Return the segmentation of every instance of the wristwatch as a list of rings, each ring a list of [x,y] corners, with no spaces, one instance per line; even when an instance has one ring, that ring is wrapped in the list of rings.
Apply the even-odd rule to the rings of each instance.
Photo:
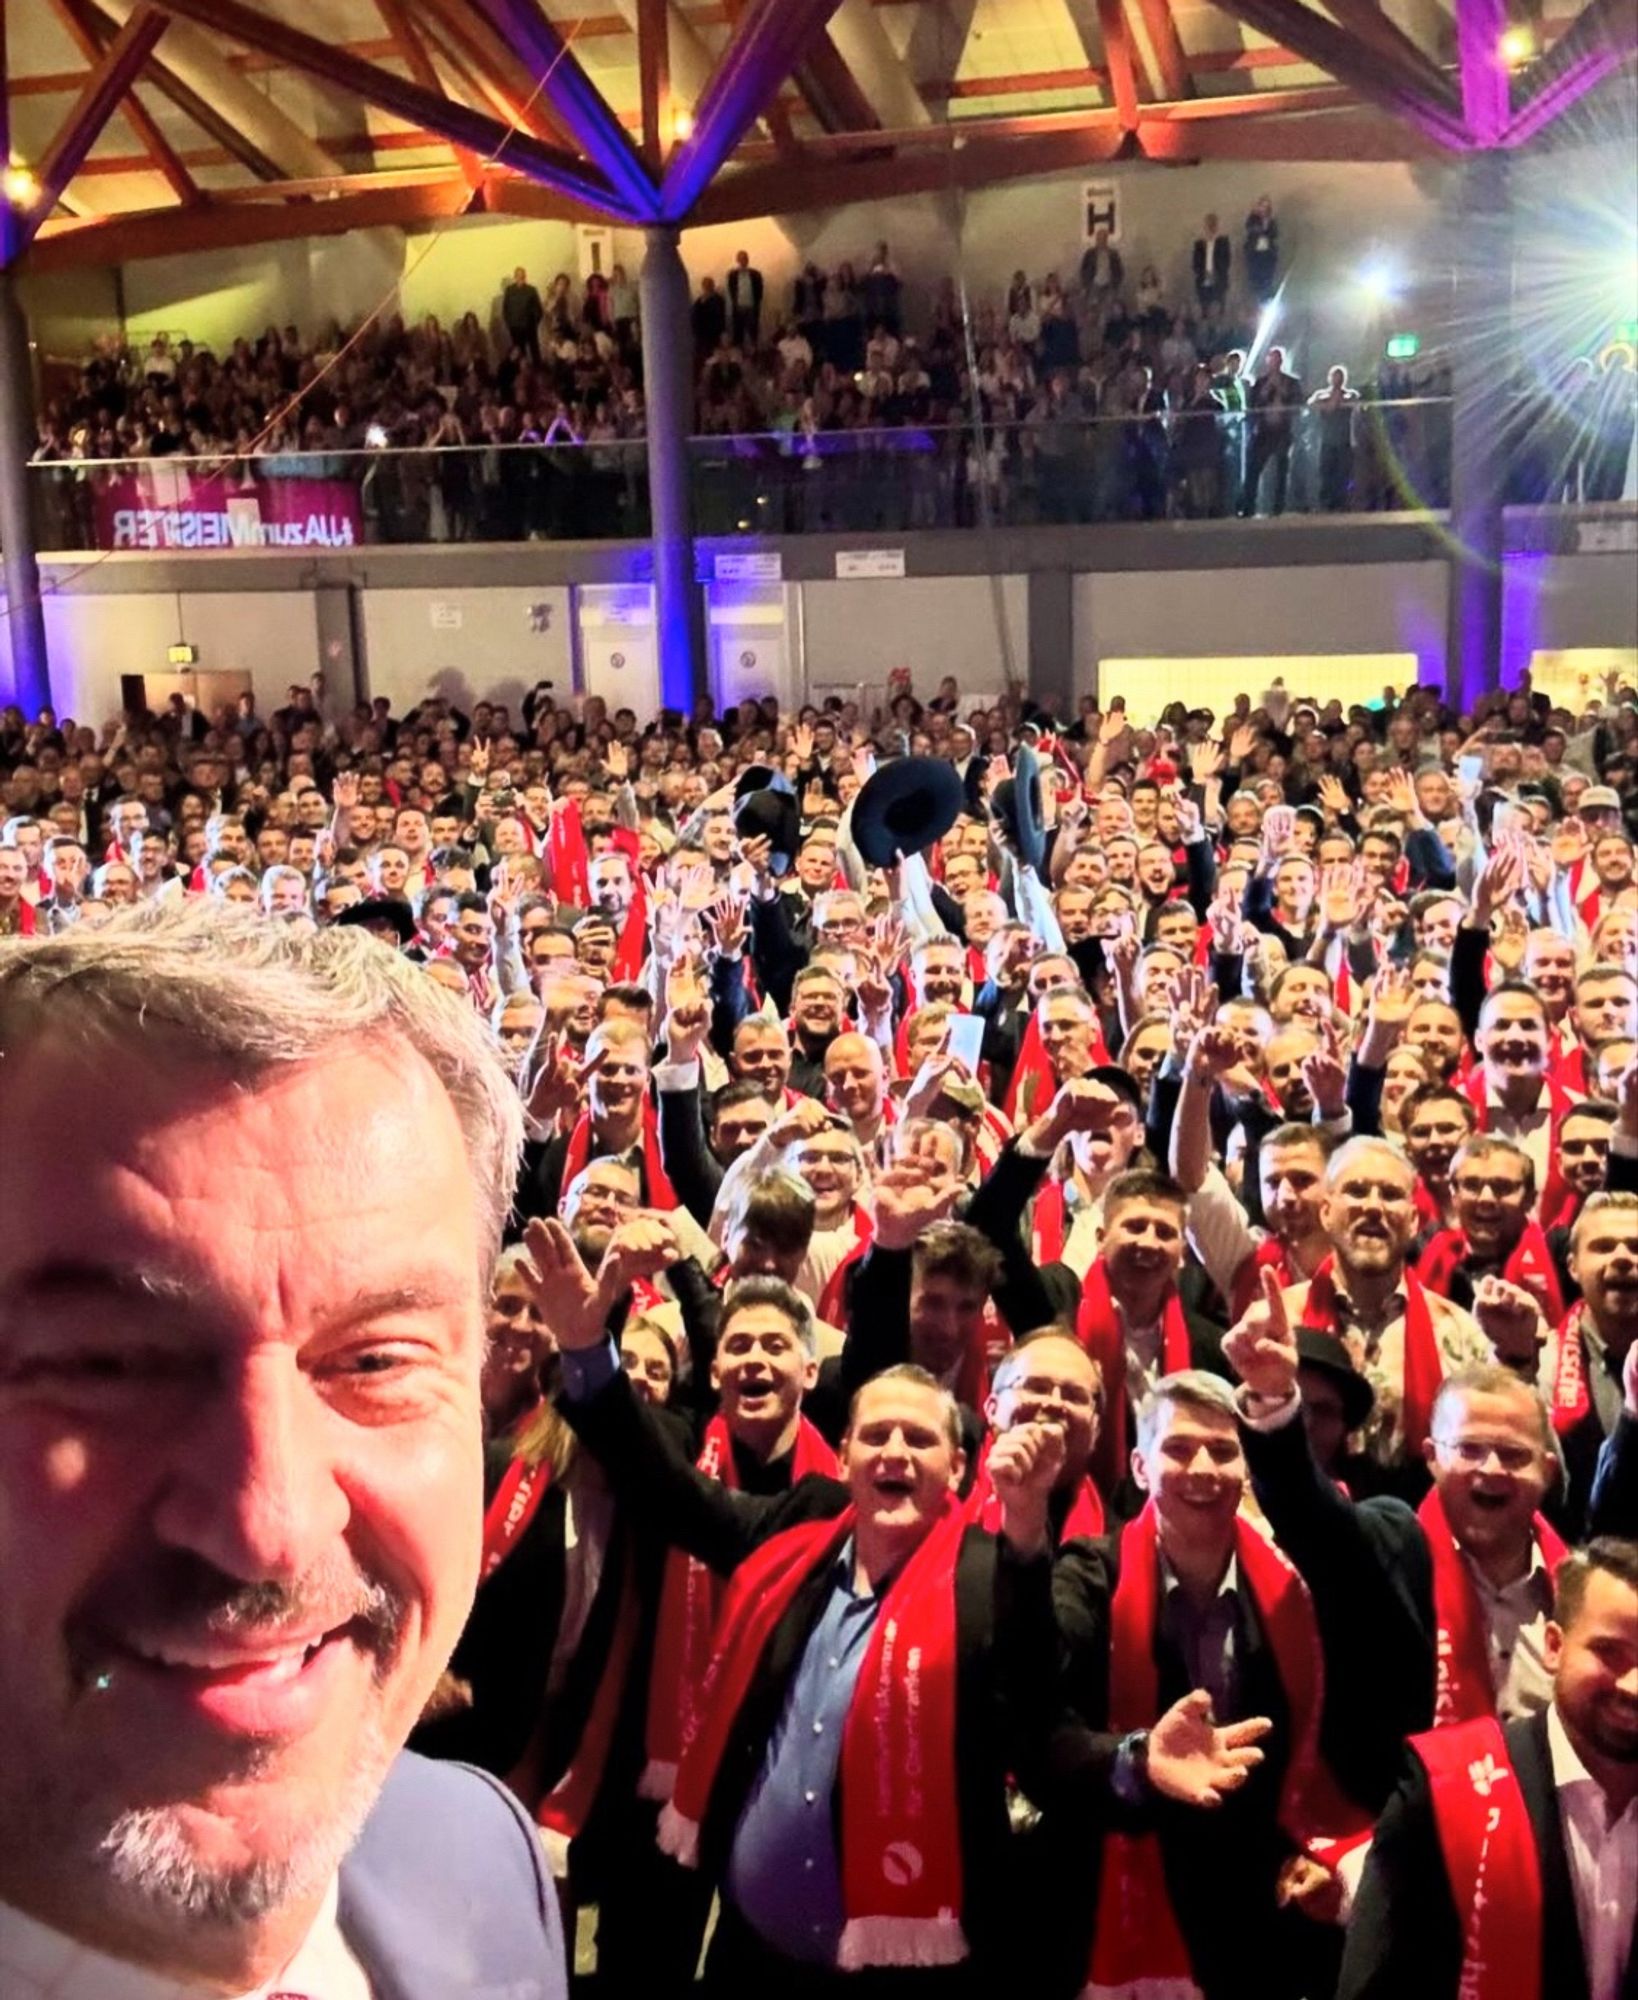
[[[1147,1803],[1151,1795],[1148,1772],[1150,1730],[1143,1728],[1128,1733],[1120,1739],[1112,1772],[1111,1784],[1116,1797],[1126,1805],[1136,1807]]]

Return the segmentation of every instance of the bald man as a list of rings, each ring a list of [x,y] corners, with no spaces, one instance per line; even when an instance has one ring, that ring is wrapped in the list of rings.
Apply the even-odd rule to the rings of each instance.
[[[856,1032],[847,1032],[837,1036],[828,1047],[824,1060],[826,1102],[849,1122],[850,1128],[867,1156],[873,1157],[887,1120],[887,1082],[885,1058],[879,1046],[867,1036]]]

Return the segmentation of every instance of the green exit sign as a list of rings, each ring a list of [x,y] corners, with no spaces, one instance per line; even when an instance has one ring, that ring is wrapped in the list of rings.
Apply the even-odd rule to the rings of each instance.
[[[1393,334],[1387,339],[1385,351],[1388,359],[1396,361],[1410,360],[1418,355],[1421,345],[1419,335],[1413,332]]]

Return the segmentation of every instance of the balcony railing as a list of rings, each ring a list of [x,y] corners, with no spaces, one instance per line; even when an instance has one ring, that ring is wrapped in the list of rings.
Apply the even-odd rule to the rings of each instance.
[[[693,438],[689,443],[696,531],[711,536],[851,533],[1204,519],[1249,515],[1441,511],[1449,506],[1451,403],[1441,398],[1290,411],[1282,417],[1203,410],[1098,418],[1040,416],[988,426],[980,436],[969,425],[837,431],[790,430]],[[641,440],[284,454],[246,458],[39,462],[31,470],[39,547],[54,550],[179,550],[638,538],[650,532],[645,444]],[[1501,412],[1508,503],[1537,506],[1622,498],[1631,490],[1632,423],[1601,433],[1543,424]]]

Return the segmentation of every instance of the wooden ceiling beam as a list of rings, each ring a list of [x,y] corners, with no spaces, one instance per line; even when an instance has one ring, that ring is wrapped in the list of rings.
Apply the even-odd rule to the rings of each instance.
[[[44,225],[23,266],[32,273],[111,266],[161,255],[179,255],[383,227],[410,227],[458,215],[481,200],[452,168],[440,184],[339,195],[328,201],[297,200],[263,206],[204,203],[187,212],[173,208],[88,220],[53,219]]]
[[[1124,12],[1123,0],[1096,0],[1096,10],[1110,82],[1110,92],[1124,130],[1135,131],[1139,118],[1138,68]]]
[[[177,153],[138,96],[133,84],[119,110],[146,151],[150,165],[157,169],[183,205],[191,205],[200,199],[200,191]],[[112,30],[99,34],[73,10],[58,6],[55,11],[67,31],[91,66],[77,87],[84,91],[114,36]],[[19,82],[11,83],[12,95],[18,94]]]
[[[1193,96],[1195,87],[1169,0],[1139,0],[1141,18],[1159,73],[1163,94],[1168,100],[1175,101]]]
[[[566,195],[618,218],[624,206],[603,178],[579,160],[526,134],[501,130],[492,119],[375,66],[343,55],[311,36],[236,0],[159,0],[166,12],[198,22],[248,46],[259,46],[283,55],[292,65],[343,92],[436,133],[451,144],[468,146],[489,161],[504,153],[508,164]]]
[[[669,0],[637,0],[640,120],[643,158],[652,176],[662,175],[673,133],[673,110],[671,77]]]

